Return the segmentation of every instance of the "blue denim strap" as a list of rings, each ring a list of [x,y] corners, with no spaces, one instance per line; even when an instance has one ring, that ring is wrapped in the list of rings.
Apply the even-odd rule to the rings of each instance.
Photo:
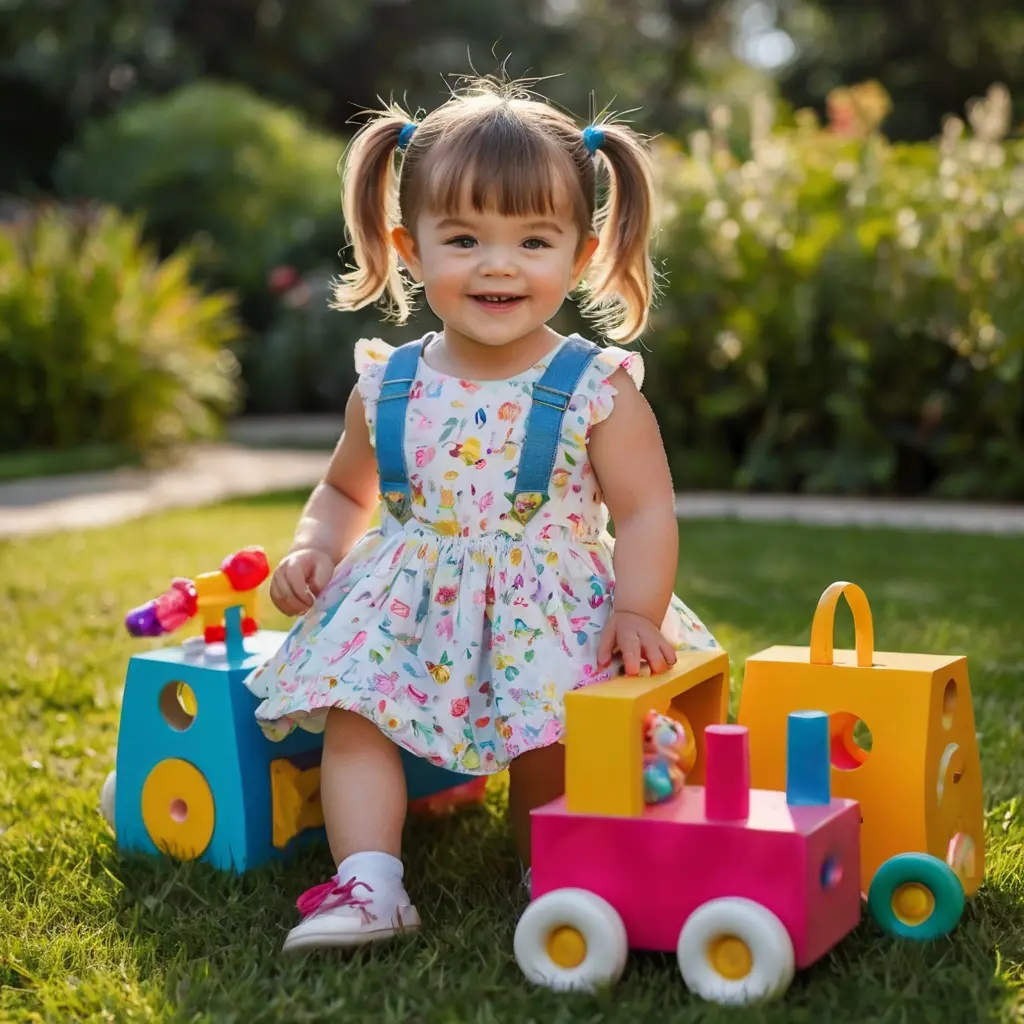
[[[401,522],[407,521],[411,514],[411,498],[404,456],[404,441],[406,416],[411,389],[416,377],[423,340],[416,340],[397,348],[389,358],[381,385],[377,405],[375,444],[381,494],[391,514]]]
[[[511,516],[524,525],[549,498],[548,490],[560,442],[563,418],[578,384],[587,368],[598,352],[597,345],[573,334],[566,339],[533,389],[531,405],[528,416],[512,502]]]

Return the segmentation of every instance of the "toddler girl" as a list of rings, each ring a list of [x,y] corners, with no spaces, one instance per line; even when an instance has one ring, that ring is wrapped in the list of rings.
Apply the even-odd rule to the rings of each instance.
[[[565,692],[648,666],[657,674],[673,664],[676,650],[718,646],[701,623],[673,593],[678,543],[673,488],[656,421],[640,393],[644,365],[637,354],[558,334],[548,326],[570,292],[582,285],[585,306],[612,341],[632,341],[645,327],[652,293],[652,183],[648,153],[634,132],[612,121],[582,129],[548,104],[486,81],[457,94],[418,123],[392,107],[358,131],[347,154],[342,200],[356,265],[337,285],[336,306],[351,311],[389,295],[401,319],[409,313],[409,288],[398,259],[444,327],[396,349],[365,339],[355,346],[359,380],[347,404],[344,433],[300,520],[292,547],[273,575],[270,598],[286,614],[301,615],[279,652],[246,683],[263,700],[255,713],[267,734],[278,739],[296,726],[324,733],[320,798],[337,874],[298,899],[302,920],[288,935],[284,949],[368,943],[420,925],[404,886],[401,844],[407,794],[397,745],[448,769],[476,776],[510,768],[510,811],[523,864],[529,864],[529,811],[563,792],[562,708]],[[597,170],[608,171],[607,199],[597,208]],[[380,502],[380,525],[367,528]]]

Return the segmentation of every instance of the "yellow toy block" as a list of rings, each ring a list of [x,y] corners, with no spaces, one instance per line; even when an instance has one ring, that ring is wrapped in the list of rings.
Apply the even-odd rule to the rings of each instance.
[[[642,815],[645,807],[643,787],[643,724],[646,713],[654,710],[680,720],[697,742],[696,761],[687,775],[687,783],[702,784],[704,768],[704,727],[726,721],[729,679],[728,655],[722,651],[679,651],[676,663],[663,674],[632,677],[623,676],[605,683],[592,684],[565,694],[566,809],[573,813],[624,817]]]
[[[203,606],[204,602],[213,603],[235,597],[235,592],[226,575],[223,571],[217,570],[198,575],[195,580],[196,591],[200,608]]]
[[[903,852],[925,852],[950,864],[969,896],[981,885],[984,865],[982,780],[966,657],[875,651],[871,611],[863,589],[849,582],[829,585],[820,598],[812,624],[810,647],[774,646],[747,659],[737,721],[749,728],[751,781],[756,788],[785,790],[787,717],[794,710],[821,710],[830,714],[833,794],[859,801],[862,815],[861,888],[866,893],[877,868],[890,857]],[[833,649],[833,629],[836,604],[844,594],[854,615],[855,651]],[[870,748],[858,735],[865,725],[870,732]]]
[[[325,823],[320,798],[320,765],[301,769],[285,758],[272,760],[270,765],[271,779],[273,846],[280,849],[285,847],[293,837],[308,828],[320,827]]]
[[[202,620],[207,640],[223,639],[225,611],[230,607],[241,606],[243,610],[243,632],[247,635],[255,630],[258,607],[258,590],[254,589],[242,592],[236,591],[226,573],[222,571],[214,571],[198,575],[195,579],[198,611]]]

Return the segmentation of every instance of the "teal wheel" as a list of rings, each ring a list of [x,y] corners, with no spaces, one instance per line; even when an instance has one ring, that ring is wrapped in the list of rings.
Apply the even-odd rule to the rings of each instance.
[[[965,900],[962,884],[949,866],[937,858],[921,853],[907,853],[892,857],[881,865],[870,884],[867,907],[885,933],[898,937],[926,941],[945,936],[954,929],[962,916]]]

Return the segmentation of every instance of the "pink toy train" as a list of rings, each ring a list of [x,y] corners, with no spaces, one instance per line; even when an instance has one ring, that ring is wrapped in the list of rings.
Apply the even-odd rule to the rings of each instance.
[[[706,999],[722,1003],[745,1003],[783,993],[797,970],[811,965],[841,941],[860,922],[860,811],[854,800],[830,798],[828,716],[818,711],[790,715],[788,792],[749,789],[748,730],[738,725],[709,725],[704,732],[706,786],[686,786],[669,801],[646,804],[637,816],[569,813],[565,796],[533,812],[532,900],[518,924],[514,943],[516,959],[528,979],[554,989],[590,989],[616,981],[624,969],[629,948],[675,952],[686,987]]]

